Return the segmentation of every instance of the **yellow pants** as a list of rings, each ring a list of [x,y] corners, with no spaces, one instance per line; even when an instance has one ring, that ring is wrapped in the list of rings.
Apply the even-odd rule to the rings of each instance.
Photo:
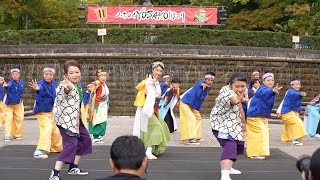
[[[301,141],[303,137],[307,135],[307,133],[304,127],[304,125],[302,121],[299,117],[299,116],[298,112],[292,111],[289,112],[289,113],[281,115],[281,119],[282,119],[284,123],[284,127],[283,132],[281,138],[281,140],[285,142],[292,141],[298,139]]]
[[[38,122],[40,130],[40,135],[37,147],[36,149],[40,150],[44,150],[47,154],[51,152],[60,152],[62,149],[62,138],[59,130],[54,121],[53,113],[47,113],[41,112],[36,115]]]
[[[246,151],[248,157],[257,156],[270,156],[269,139],[269,128],[267,119],[263,117],[256,117],[254,118],[247,118],[246,129],[247,136],[246,138],[246,142],[247,146]]]
[[[22,137],[23,131],[22,126],[23,128],[24,112],[24,106],[22,101],[18,104],[11,105],[13,104],[6,105],[4,106],[5,116],[5,136],[13,136],[14,138],[21,137]]]
[[[202,118],[199,112],[191,107],[187,104],[185,104],[182,102],[180,102],[180,128],[181,140],[185,140],[192,139],[201,138],[202,136]]]
[[[0,128],[4,127],[3,126],[3,124],[5,121],[4,106],[4,102],[2,101],[0,101]]]

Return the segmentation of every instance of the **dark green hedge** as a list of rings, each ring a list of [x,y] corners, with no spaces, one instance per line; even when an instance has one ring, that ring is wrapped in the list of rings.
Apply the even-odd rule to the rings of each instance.
[[[112,44],[177,44],[200,45],[213,45],[236,46],[270,47],[292,48],[292,38],[290,34],[282,33],[277,33],[265,31],[244,31],[222,30],[197,29],[191,28],[161,28],[149,29],[143,28],[139,29],[111,28],[107,30],[107,35],[105,38],[105,43]],[[0,32],[0,44],[5,45],[30,44],[82,44],[86,43],[88,44],[101,43],[101,37],[97,37],[97,29],[90,28],[92,29],[49,29],[21,31],[4,31]],[[301,41],[311,49],[320,50],[320,37],[314,36],[309,36],[307,37],[301,37]]]

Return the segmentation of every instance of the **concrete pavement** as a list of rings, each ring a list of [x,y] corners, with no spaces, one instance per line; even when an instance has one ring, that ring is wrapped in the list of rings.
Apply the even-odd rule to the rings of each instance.
[[[311,155],[316,149],[320,147],[320,139],[307,137],[303,140],[304,146],[294,146],[289,143],[283,142],[282,143],[280,139],[283,127],[283,123],[271,123],[270,126],[270,148],[277,148],[286,153],[296,158],[303,154]],[[104,144],[100,145],[111,145],[112,143],[118,136],[132,134],[133,125],[134,117],[122,116],[114,116],[108,118],[107,130],[106,134],[104,138]],[[34,145],[34,149],[36,147],[39,136],[39,129],[36,118],[27,118],[32,120],[24,120],[24,134],[22,140],[13,140],[7,143],[4,142],[4,131],[0,131],[0,147],[8,145]],[[171,139],[168,145],[170,147],[201,147],[219,147],[218,143],[211,131],[210,120],[208,119],[203,119],[203,138],[206,140],[200,144],[202,145],[183,145],[180,140],[179,125],[179,118],[177,118],[178,122],[178,131],[171,134]],[[34,151],[29,151],[31,157]],[[93,146],[98,146],[101,144],[96,144]]]

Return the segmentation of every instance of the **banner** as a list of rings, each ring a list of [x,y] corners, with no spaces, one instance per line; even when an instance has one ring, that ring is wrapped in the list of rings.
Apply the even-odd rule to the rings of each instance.
[[[166,7],[144,6],[88,6],[87,8],[88,10],[87,23],[112,24],[169,24],[192,25],[214,25],[218,24],[217,20],[218,12],[218,8],[186,7]]]

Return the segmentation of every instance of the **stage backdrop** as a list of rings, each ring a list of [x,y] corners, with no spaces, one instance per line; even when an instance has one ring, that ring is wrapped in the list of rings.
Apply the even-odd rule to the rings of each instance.
[[[217,18],[218,12],[217,14],[218,8],[189,7],[175,7],[137,6],[88,6],[87,8],[88,10],[87,23],[112,24],[163,24],[196,25],[214,25],[218,24]]]

